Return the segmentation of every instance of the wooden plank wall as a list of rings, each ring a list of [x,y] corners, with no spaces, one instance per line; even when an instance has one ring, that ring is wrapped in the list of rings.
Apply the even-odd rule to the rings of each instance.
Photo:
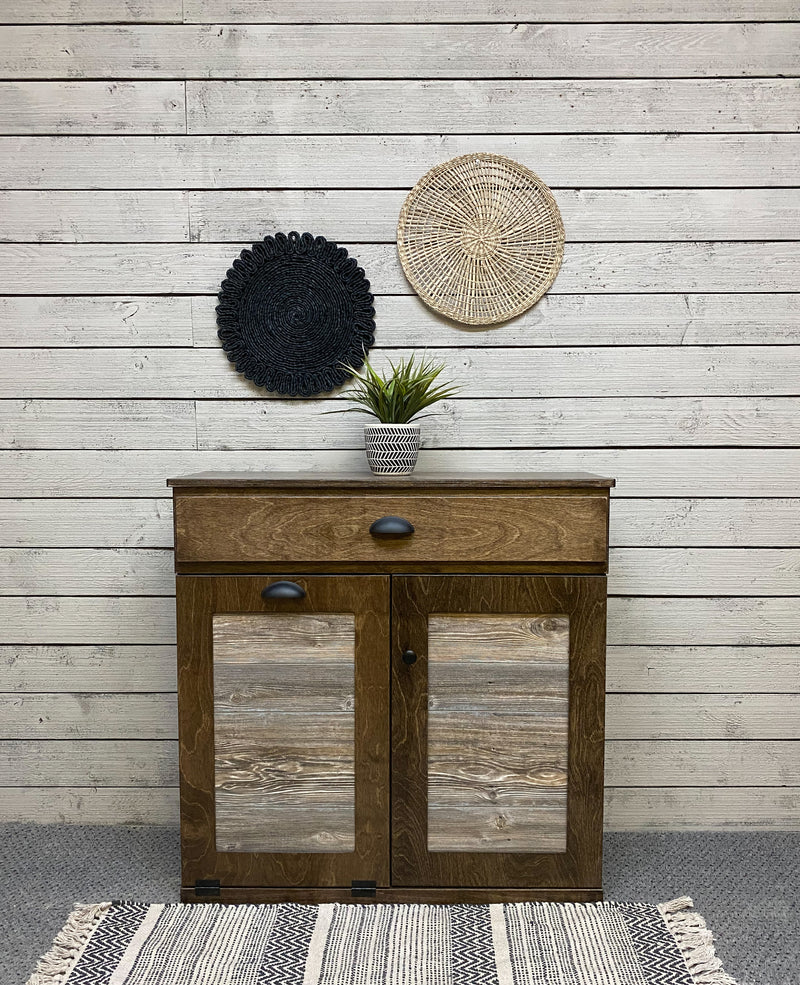
[[[427,425],[422,468],[586,469],[614,475],[608,705],[608,823],[611,828],[800,827],[800,397],[800,225],[800,4],[795,0],[551,0],[541,4],[504,0],[0,0],[0,386],[0,815],[0,820],[175,821],[175,694],[170,505],[164,477],[205,468],[341,468],[361,464],[359,425],[347,417],[320,417],[320,403],[268,400],[234,374],[215,342],[213,293],[238,249],[269,232],[305,228],[345,242],[363,263],[377,293],[377,360],[422,346],[443,357],[467,390]],[[407,189],[433,164],[473,149],[501,152],[525,162],[553,187],[568,229],[565,264],[550,294],[523,318],[490,330],[468,330],[437,319],[410,295],[392,247],[396,216]]]

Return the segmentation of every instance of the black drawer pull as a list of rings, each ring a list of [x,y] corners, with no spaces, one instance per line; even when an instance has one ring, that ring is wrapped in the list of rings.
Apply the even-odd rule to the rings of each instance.
[[[370,534],[375,537],[404,537],[409,536],[414,533],[415,529],[411,522],[401,517],[391,515],[382,517],[372,523],[369,529]]]
[[[266,587],[261,592],[262,598],[266,599],[301,599],[306,597],[306,591],[299,585],[290,581],[277,581]]]
[[[416,652],[410,649],[406,649],[402,654],[401,658],[403,662],[407,665],[412,665],[417,661],[418,657]]]

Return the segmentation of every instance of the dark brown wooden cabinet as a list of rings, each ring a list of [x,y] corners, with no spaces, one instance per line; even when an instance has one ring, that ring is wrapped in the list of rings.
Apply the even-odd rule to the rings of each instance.
[[[484,900],[601,898],[604,675],[609,480],[589,475],[423,475],[404,477],[208,473],[169,481],[174,488],[181,791],[182,893],[184,900]]]

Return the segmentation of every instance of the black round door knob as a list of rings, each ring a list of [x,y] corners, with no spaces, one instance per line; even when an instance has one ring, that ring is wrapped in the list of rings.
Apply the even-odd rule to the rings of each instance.
[[[402,654],[401,658],[403,662],[407,665],[412,665],[417,661],[418,657],[416,652],[410,649],[406,649]]]

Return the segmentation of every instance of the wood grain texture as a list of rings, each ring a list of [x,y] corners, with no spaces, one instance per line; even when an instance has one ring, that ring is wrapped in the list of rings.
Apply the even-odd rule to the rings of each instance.
[[[734,692],[753,693],[797,693],[800,680],[800,648],[791,646],[720,646],[686,646],[609,646],[607,651],[608,667],[607,692],[698,693]]]
[[[0,595],[25,596],[48,595],[97,596],[174,595],[174,583],[171,551],[142,549],[100,549],[0,548]]]
[[[87,626],[91,626],[93,645],[110,644],[160,644],[175,645],[175,604],[172,598],[106,598],[0,597],[0,615],[4,629],[5,644],[86,644]]]
[[[608,720],[607,732],[609,739],[702,739],[800,739],[800,694],[608,694],[606,700]]]
[[[776,789],[756,787],[737,788],[617,788],[607,791],[606,804],[607,829],[614,831],[653,830],[672,831],[745,829],[750,830],[798,830],[800,813],[800,787]]]
[[[692,449],[636,449],[537,449],[535,456],[535,469],[556,472],[578,468],[616,477],[618,494],[628,496],[651,496],[796,497],[800,478],[800,464],[791,449]],[[164,494],[164,476],[181,472],[192,473],[209,469],[257,471],[264,468],[264,452],[68,451],[0,451],[0,493],[3,497],[38,496],[54,498],[83,496],[153,498]],[[529,449],[483,450],[479,458],[470,450],[421,450],[418,473],[441,472],[461,474],[479,467],[481,471],[515,468],[530,470],[534,459]],[[277,470],[305,469],[312,485],[321,472],[339,470],[365,473],[363,452],[319,450],[312,457],[306,452],[271,452],[269,462]]]
[[[450,377],[476,397],[490,397],[502,392],[511,397],[692,396],[792,396],[796,393],[795,351],[767,346],[693,347],[583,347],[564,348],[546,347],[515,350],[492,348],[458,351],[428,349],[429,357],[445,361]],[[57,349],[8,349],[0,366],[0,385],[7,397],[107,399],[157,398],[254,400],[263,396],[256,385],[233,372],[223,352],[209,349],[114,349],[105,353],[61,348]],[[408,349],[377,350],[372,360],[379,371],[412,352]]]
[[[174,692],[176,688],[175,645],[146,645],[0,645],[0,664],[4,691],[17,692]]]
[[[390,496],[384,495],[315,497],[311,495],[272,496],[263,494],[250,496],[180,496],[176,497],[177,561],[356,561],[363,562],[464,561],[606,561],[607,504],[603,498],[587,496],[532,497],[508,495]],[[386,539],[369,535],[371,523],[384,516],[403,516],[416,528],[410,537]]]
[[[281,0],[277,3],[260,0],[184,0],[184,18],[185,22],[310,23],[385,23],[482,21],[489,22],[525,22],[533,12],[527,0],[488,2],[484,0],[463,0],[456,6],[449,0],[367,0],[354,5],[348,0],[328,0],[321,6],[311,5],[302,0]],[[596,0],[591,5],[577,4],[572,0],[550,0],[545,8],[535,8],[537,23],[596,21],[602,22],[741,21],[798,20],[800,15],[796,0],[648,0]],[[88,20],[88,8],[98,0],[71,1],[72,20],[80,13]]]
[[[14,787],[6,789],[0,803],[0,818],[4,821],[45,824],[52,823],[86,824],[89,817],[93,823],[111,825],[128,824],[157,824],[174,826],[178,813],[178,787],[164,788],[86,787]]]
[[[191,401],[83,400],[0,400],[0,448],[90,448],[194,448],[197,440],[195,407]]]
[[[359,135],[382,132],[421,134],[637,133],[796,132],[800,126],[796,111],[798,82],[786,79],[723,79],[567,80],[444,80],[230,81],[190,81],[186,83],[187,127],[190,134],[315,134],[332,133]],[[536,114],[519,113],[520,104],[536,105]],[[626,101],[626,113],[616,112],[620,98]]]
[[[0,547],[22,547],[169,548],[173,542],[172,501],[167,499],[137,500],[114,499],[104,500],[82,499],[53,501],[38,499],[2,499],[0,503]]]
[[[114,23],[139,22],[180,22],[182,15],[182,6],[180,0],[30,0],[22,4],[17,0],[0,0],[0,23],[45,23],[49,24],[93,22]]]
[[[737,209],[730,209],[731,192],[717,189],[687,190],[593,190],[557,189],[554,195],[571,241],[589,242],[622,241],[747,240],[795,240],[800,212],[800,192],[796,189],[744,189],[737,192]],[[407,193],[405,189],[397,191],[364,190],[248,192],[235,191],[188,192],[190,237],[175,235],[174,240],[190,239],[195,242],[245,242],[263,228],[287,229],[302,226],[334,240],[393,240],[396,234],[397,218]],[[5,200],[12,213],[7,220],[9,228],[17,218],[14,238],[18,241],[105,241],[117,232],[98,232],[97,218],[84,212],[88,194],[42,192],[15,198],[22,193],[6,193]],[[145,216],[159,198],[182,193],[149,193],[136,196],[110,193],[106,202],[96,193],[98,205],[113,213],[120,199],[132,199],[133,209],[127,228],[132,230],[131,241],[160,238],[156,224],[152,235],[144,233],[145,223],[137,220],[137,211]],[[30,227],[25,227],[24,214],[17,203],[39,207]],[[180,219],[177,208],[172,228],[179,228]],[[44,207],[52,201],[57,210],[55,215]]]
[[[606,243],[602,245],[567,242],[563,266],[551,291],[555,294],[593,294],[656,291],[737,292],[795,291],[800,267],[800,242]],[[118,264],[119,247],[112,244],[0,244],[0,259],[12,279],[4,289],[17,294],[57,293],[217,293],[224,274],[243,246],[249,247],[256,236],[241,244],[132,244],[125,249],[126,264]],[[347,243],[348,250],[369,273],[372,290],[378,294],[412,294],[392,244]]]
[[[355,718],[354,697],[355,617],[351,614],[216,613],[212,617],[214,705],[214,800],[217,852],[355,852]]]
[[[0,134],[180,134],[186,132],[184,85],[179,81],[149,82],[0,82]]]
[[[365,136],[346,139],[336,136],[162,136],[20,136],[0,138],[0,188],[86,189],[357,188],[410,188],[422,174],[444,159],[485,149],[486,137],[473,135],[433,136]],[[544,182],[555,188],[598,188],[795,187],[798,134],[747,134],[739,135],[496,135],[491,138],[494,151],[530,165]]]
[[[714,544],[718,547],[800,547],[800,504],[796,499],[758,498],[743,499],[655,498],[623,498],[615,495],[610,513],[610,547],[703,547]],[[135,548],[171,548],[173,544],[172,500],[168,499],[24,499],[0,499],[0,547]]]
[[[377,321],[376,341],[379,346],[421,346],[452,347],[581,345],[588,340],[597,345],[797,344],[800,340],[800,309],[796,294],[657,294],[649,295],[645,307],[637,295],[547,295],[523,316],[487,331],[467,328],[438,317],[414,296],[384,296],[375,298]],[[0,296],[0,326],[6,346],[66,347],[79,346],[191,346],[215,348],[219,345],[215,317],[216,298],[209,296],[138,296],[131,297],[99,296]]]
[[[14,694],[0,693],[0,739],[174,739],[176,735],[176,698],[174,694]]]
[[[605,587],[601,578],[447,577],[393,577],[393,729],[392,790],[393,885],[480,886],[596,886],[600,875],[600,851],[603,713],[602,702]],[[490,617],[489,652],[502,652],[505,657],[520,656],[519,638],[531,640],[528,632],[520,634],[520,614],[541,614],[532,637],[561,638],[561,661],[564,654],[564,619],[569,618],[569,761],[566,782],[567,812],[566,847],[556,822],[563,823],[563,758],[556,759],[555,769],[538,774],[556,782],[526,806],[488,812],[484,806],[443,810],[434,848],[429,839],[432,787],[428,779],[428,758],[435,712],[428,707],[430,665],[436,662],[436,650],[429,638],[429,621],[444,613],[448,628],[460,617]],[[502,761],[504,742],[488,739],[485,720],[472,722],[472,732],[459,712],[458,728],[452,730],[452,715],[445,715],[442,748],[455,752],[485,748]],[[529,841],[533,825],[542,826],[544,816],[548,851],[535,854],[518,850],[526,832]],[[553,742],[553,731],[549,715],[532,716],[532,726]],[[400,653],[409,646],[419,654],[418,661],[409,667],[400,660]],[[499,838],[506,838],[516,850],[485,850]],[[560,688],[550,708],[563,715],[564,695]],[[511,624],[500,623],[498,615],[512,614]],[[440,835],[449,841],[450,850],[443,850]],[[530,728],[519,719],[512,728]],[[453,838],[459,838],[458,850],[452,851]],[[509,646],[502,644],[509,637],[517,642]],[[458,653],[465,653],[458,634]]]
[[[262,600],[261,589],[273,579],[264,577],[178,578],[178,663],[183,881],[215,877],[226,885],[296,886],[343,886],[367,871],[382,885],[388,884],[388,670],[389,580],[384,577],[298,577],[307,595],[299,601]],[[320,733],[309,729],[307,714],[282,712],[280,730],[263,714],[264,690],[237,690],[240,676],[227,691],[242,695],[220,718],[215,712],[218,690],[212,624],[214,614],[225,615],[219,632],[230,641],[246,620],[246,632],[257,635],[258,648],[233,646],[238,669],[258,670],[265,654],[280,652],[281,641],[277,636],[264,644],[265,624],[250,622],[251,615],[275,614],[285,622],[290,612],[299,623],[293,627],[295,660],[308,657],[308,638],[319,638],[319,626],[332,623],[337,641],[333,650],[337,667],[345,668],[342,615],[355,621],[355,817],[352,804],[352,767],[341,760],[345,736],[353,749],[352,702],[348,712],[322,712]],[[308,762],[308,796],[288,795],[280,828],[298,830],[303,844],[270,851],[253,842],[253,821],[270,820],[270,795],[278,800],[298,762]],[[241,794],[247,808],[232,811],[230,800],[215,791],[215,775],[248,788]],[[289,686],[277,700],[291,705],[298,690]],[[262,765],[277,751],[274,774]],[[245,772],[228,772],[241,756]],[[240,843],[242,850],[227,851],[226,828],[233,848]],[[319,759],[311,761],[313,744],[319,744]],[[216,730],[218,758],[215,772],[214,736]],[[222,839],[215,842],[215,830],[221,823]],[[312,648],[315,663],[323,649]],[[354,825],[355,844],[348,843]]]
[[[648,446],[705,446],[739,444],[749,446],[797,446],[800,442],[800,400],[793,398],[708,397],[704,398],[484,398],[451,399],[437,405],[437,414],[424,428],[425,448],[581,447]],[[205,449],[262,449],[286,446],[315,448],[319,441],[320,415],[341,404],[320,405],[320,401],[264,401],[255,404],[232,401],[199,402],[196,406],[198,447]],[[344,414],[326,439],[329,447],[362,448],[364,418]],[[0,403],[0,433],[2,437],[2,407]]]
[[[189,239],[188,207],[183,192],[107,192],[103,193],[10,191],[0,193],[0,242],[65,242],[69,243],[92,242],[182,242]]]
[[[177,743],[173,740],[74,740],[69,742],[41,740],[0,740],[0,783],[4,787],[67,787],[84,785],[91,787],[176,787],[178,782]]]
[[[565,852],[567,835],[569,620],[562,617],[521,617],[517,615],[430,615],[428,619],[427,658],[428,673],[427,768],[428,793],[427,844],[429,852]]]
[[[743,25],[734,23],[680,24],[532,24],[519,22],[502,24],[461,23],[451,25],[367,24],[354,28],[348,25],[237,25],[23,26],[8,26],[0,39],[0,71],[4,77],[24,79],[209,78],[458,78],[506,77],[547,78],[662,77],[793,76],[800,67],[800,25],[761,23]]]

